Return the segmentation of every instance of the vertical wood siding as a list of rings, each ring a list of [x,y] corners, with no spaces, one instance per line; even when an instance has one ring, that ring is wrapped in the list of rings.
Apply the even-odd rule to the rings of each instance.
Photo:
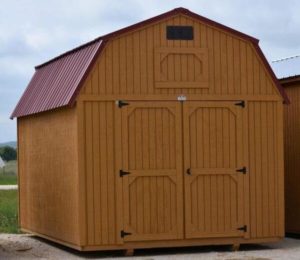
[[[291,101],[290,105],[285,107],[284,111],[284,115],[285,145],[285,187],[286,217],[286,231],[291,232],[300,233],[300,226],[299,222],[300,216],[300,210],[299,177],[300,161],[299,163],[300,155],[300,83],[298,83],[293,85],[284,87]]]
[[[198,117],[193,117],[188,124],[195,139],[190,145],[191,167],[205,167],[204,163],[210,162],[209,167],[229,167],[232,172],[234,167],[249,165],[248,177],[238,177],[239,188],[234,186],[234,178],[230,177],[202,176],[189,185],[191,200],[190,218],[194,231],[188,234],[192,237],[199,237],[199,230],[206,237],[223,237],[227,235],[254,239],[282,237],[284,233],[283,222],[283,157],[282,106],[281,98],[270,76],[250,43],[214,28],[184,16],[179,15],[119,37],[109,42],[90,73],[81,92],[78,101],[81,105],[82,137],[83,164],[82,173],[85,177],[86,237],[86,245],[120,245],[128,241],[181,238],[183,231],[184,220],[179,224],[181,217],[175,219],[176,210],[186,207],[184,200],[175,207],[175,196],[178,183],[169,177],[156,175],[151,176],[125,177],[121,182],[118,173],[120,168],[134,172],[154,167],[162,172],[174,169],[174,163],[182,160],[183,155],[177,151],[176,160],[172,157],[175,120],[163,108],[168,102],[162,100],[169,95],[184,94],[195,99],[203,97],[211,97],[220,104],[225,100],[225,96],[231,100],[245,99],[246,105],[243,116],[237,119],[240,123],[234,123],[231,115],[219,107],[212,111],[207,108],[196,113]],[[120,111],[127,111],[130,106],[120,109],[116,107],[115,100],[124,95],[131,104],[140,99],[152,98],[154,103],[161,100],[160,108],[155,113],[150,109],[137,109],[125,123]],[[178,41],[166,40],[166,25],[194,25],[194,41]],[[200,146],[210,139],[195,137],[205,131],[205,136],[214,135],[210,144],[205,147],[210,151],[202,151],[196,144]],[[206,210],[206,215],[198,219],[197,215],[202,209],[198,206],[201,200],[212,211]],[[231,197],[224,197],[224,204],[230,211],[222,211],[218,200],[231,189]],[[247,224],[249,229],[244,235],[240,232],[233,232],[233,226]],[[149,126],[155,119],[162,122],[158,133]],[[225,139],[224,150],[218,148],[221,130]],[[134,235],[120,238],[120,230],[125,228]],[[209,128],[201,129],[200,124],[209,120],[212,124]],[[163,146],[153,154],[153,145],[157,142]],[[233,152],[238,156],[238,163],[231,161]],[[239,141],[235,144],[231,136],[235,134]],[[182,167],[182,176],[186,175],[184,167],[177,166],[176,171]],[[129,157],[125,165],[123,159],[124,153]],[[129,135],[124,136],[125,130],[130,127]],[[186,134],[182,134],[183,145],[186,141]],[[201,83],[199,88],[195,83],[196,78]],[[143,145],[145,137],[149,141],[148,145]],[[163,229],[158,230],[158,223],[163,224]],[[199,191],[201,188],[204,192],[205,199]],[[235,222],[236,210],[240,213]],[[235,133],[232,129],[234,125],[238,127]],[[226,142],[232,142],[225,150]],[[213,193],[209,192],[207,188],[209,184]],[[224,127],[220,127],[219,123],[223,121]],[[175,230],[175,220],[179,228]],[[156,200],[161,204],[151,203]],[[205,73],[203,65],[208,69]],[[257,101],[249,101],[251,97]]]
[[[185,216],[186,232],[188,237],[221,237],[225,236],[236,237],[247,235],[247,232],[241,232],[237,229],[245,225],[249,226],[248,219],[245,217],[248,213],[248,206],[246,200],[248,190],[244,188],[244,182],[248,185],[248,175],[239,173],[236,171],[244,167],[249,168],[246,160],[247,152],[244,145],[246,139],[245,130],[248,126],[244,124],[244,120],[247,116],[247,109],[235,106],[233,102],[206,102],[188,101],[183,104],[184,108],[183,114],[184,118],[184,148],[185,168],[190,168],[191,174],[185,176]]]
[[[254,49],[250,43],[214,28],[184,16],[180,15],[122,36],[109,42],[87,80],[81,94],[92,94],[96,95],[103,94],[126,94],[130,95],[153,94],[210,94],[215,95],[219,94],[228,95],[232,94],[253,95],[276,95],[277,90]],[[192,55],[194,50],[200,50],[207,52],[208,58],[201,66],[208,69],[208,88],[188,88],[188,84],[181,84],[186,88],[157,88],[155,80],[155,51],[163,47],[171,53],[162,62],[162,69],[169,81],[179,82],[183,79],[195,79],[200,68],[199,60]],[[194,29],[194,40],[166,40],[166,25],[180,25],[192,25]],[[192,53],[173,53],[180,48],[186,50],[190,49]]]
[[[125,238],[126,241],[160,240],[167,239],[183,238],[183,230],[182,232],[183,221],[182,217],[183,213],[182,203],[183,197],[182,188],[182,154],[181,141],[182,135],[181,104],[177,102],[131,102],[127,108],[116,108],[121,115],[122,125],[121,142],[116,145],[122,148],[121,164],[119,168],[131,173],[127,176],[122,177],[123,189],[123,214],[124,230],[133,234]]]
[[[77,164],[78,160],[77,139],[77,118],[75,109],[64,109],[66,108],[18,119],[18,142],[19,152],[18,156],[20,173],[19,175],[20,209],[20,224],[22,228],[60,240],[72,244],[79,244],[79,234],[78,185],[78,171]]]
[[[184,102],[184,108],[190,103],[197,103],[197,107],[202,106],[187,122],[190,134],[184,133],[184,138],[190,135],[191,141],[184,140],[184,144],[190,143],[188,155],[184,154],[190,158],[185,164],[191,166],[194,181],[189,184],[190,177],[186,177],[185,183],[186,200],[185,204],[186,220],[190,219],[186,232],[191,237],[241,236],[253,238],[283,237],[283,199],[282,126],[282,103],[277,101],[269,102],[260,101],[247,103],[242,116],[232,104],[233,114],[229,113],[228,102]],[[175,123],[173,115],[163,108],[168,106],[168,102],[151,102],[151,105],[141,102],[140,109],[130,101],[131,112],[126,113],[127,107],[121,109],[125,114],[118,119],[116,112],[121,110],[112,102],[84,101],[84,140],[86,183],[87,237],[89,245],[99,245],[118,244],[120,229],[117,224],[118,217],[122,218],[122,227],[134,235],[126,237],[127,241],[168,239],[176,237],[179,231],[174,230],[175,223],[182,220],[178,211],[181,206],[173,199],[181,193],[177,191],[179,183],[160,174],[174,174],[172,169],[179,169],[179,173],[185,176],[185,169],[174,165],[181,160],[182,153],[174,154],[174,138],[179,136],[174,131]],[[122,188],[116,189],[119,168],[132,173],[132,177],[123,183]],[[122,216],[118,216],[117,199],[119,191],[123,191],[121,204],[123,209]],[[249,226],[249,233],[234,232],[236,228],[245,224]],[[116,150],[122,153],[123,159],[118,169],[116,167]],[[227,171],[228,175],[209,176],[207,172],[209,168],[211,173]],[[236,170],[246,165],[248,174],[236,174]],[[121,136],[116,144],[115,131],[120,132]],[[182,115],[184,119],[190,114],[186,111]],[[194,180],[202,172],[203,176]],[[155,168],[159,175],[155,176]],[[221,139],[225,142],[220,144]]]
[[[86,175],[86,194],[87,234],[87,243],[91,245],[100,244],[116,244],[116,239],[115,228],[116,224],[115,191],[114,144],[114,108],[115,104],[111,102],[85,102],[83,107],[84,111],[84,151],[83,155],[85,159],[85,163],[84,167]]]
[[[278,102],[248,102],[249,106],[249,140],[250,186],[250,234],[252,238],[259,238],[284,235],[283,222],[283,213],[284,209],[283,202],[283,165],[282,136],[282,104]]]

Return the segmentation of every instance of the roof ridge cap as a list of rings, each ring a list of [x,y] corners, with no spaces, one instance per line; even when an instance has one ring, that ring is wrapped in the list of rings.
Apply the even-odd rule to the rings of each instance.
[[[300,55],[293,55],[295,56],[290,56],[288,57],[275,60],[271,61],[273,63],[279,62],[292,59],[297,58],[299,58],[300,56]]]

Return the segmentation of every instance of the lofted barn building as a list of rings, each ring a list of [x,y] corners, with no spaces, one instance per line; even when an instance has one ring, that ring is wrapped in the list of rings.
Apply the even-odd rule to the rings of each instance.
[[[12,118],[17,118],[18,136],[20,204],[20,229],[80,250],[100,250],[220,244],[262,243],[280,240],[284,235],[284,174],[283,151],[283,102],[288,103],[288,99],[259,47],[257,39],[210,20],[183,8],[178,8],[168,12],[96,39],[38,66],[27,88],[12,114]]]

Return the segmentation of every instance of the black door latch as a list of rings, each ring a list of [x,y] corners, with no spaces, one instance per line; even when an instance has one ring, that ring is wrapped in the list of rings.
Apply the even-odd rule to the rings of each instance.
[[[237,106],[240,106],[244,108],[245,108],[245,101],[242,101],[234,104]]]
[[[126,106],[130,104],[121,100],[119,100],[118,103],[118,107],[121,108],[124,106]]]
[[[126,175],[130,174],[130,172],[123,171],[122,168],[119,172],[120,177],[122,177]]]
[[[240,169],[235,170],[237,171],[235,172],[239,172],[245,174],[247,173],[247,169],[248,168],[244,167]]]
[[[125,238],[124,237],[132,234],[133,233],[126,232],[123,230],[122,229],[120,233],[121,237],[121,238]]]
[[[237,228],[237,230],[247,232],[247,225],[244,225],[244,226]]]

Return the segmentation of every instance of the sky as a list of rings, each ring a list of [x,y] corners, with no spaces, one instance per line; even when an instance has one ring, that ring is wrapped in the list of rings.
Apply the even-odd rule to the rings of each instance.
[[[142,0],[112,0],[108,1],[96,0],[0,0],[0,142],[12,141],[16,140],[16,120],[9,119],[11,113],[22,94],[34,72],[34,66],[42,63],[68,50],[102,35],[151,17],[178,7],[184,7],[203,16],[260,39],[260,46],[269,61],[300,54],[300,1],[292,0],[253,0],[249,1],[241,0],[186,0],[182,1],[172,0],[154,0],[150,1]]]

